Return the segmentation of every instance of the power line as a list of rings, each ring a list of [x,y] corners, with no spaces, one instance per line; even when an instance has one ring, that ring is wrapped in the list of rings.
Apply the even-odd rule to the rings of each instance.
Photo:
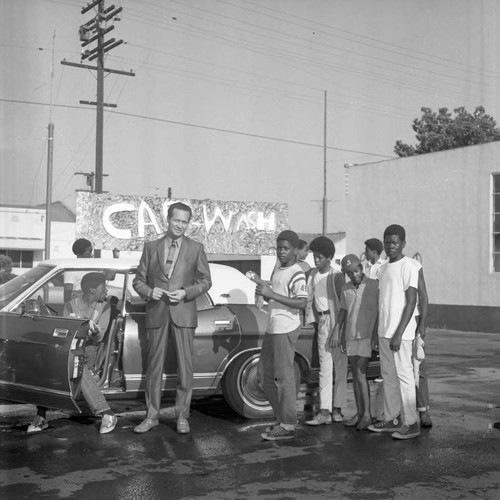
[[[160,122],[189,127],[242,136],[246,136],[256,138],[311,147],[318,148],[323,148],[323,145],[281,138],[270,136],[213,127],[185,122],[178,121],[118,111],[106,110],[106,113],[127,116],[142,119]],[[328,146],[328,149],[346,152],[391,159],[396,158],[395,156],[390,156],[382,154],[350,149]],[[8,99],[0,98],[0,101],[32,105],[48,106],[50,104],[39,102]],[[87,108],[69,105],[54,105],[54,107],[74,109],[87,110]]]
[[[230,45],[268,56],[277,58],[282,64],[285,59],[291,62],[297,62],[322,68],[329,67],[336,70],[340,69],[346,73],[377,80],[392,86],[396,85],[400,87],[421,91],[436,95],[436,87],[416,84],[414,78],[410,81],[388,77],[375,73],[366,70],[354,69],[352,65],[343,65],[339,63],[325,62],[324,60],[313,57],[300,56],[295,52],[293,53],[273,46],[273,44],[260,45],[254,41],[235,41],[235,37],[230,36],[226,36],[220,32],[215,33],[204,28],[180,21],[178,17],[175,22],[169,29],[186,35],[190,29],[198,32],[197,37],[201,36],[212,41],[219,39],[226,45]],[[197,7],[192,7],[181,3],[182,6],[199,11],[234,20],[234,18],[217,14],[211,11]],[[455,98],[463,98],[462,94],[455,91],[445,90],[440,90],[439,93]],[[195,19],[201,19],[206,26],[206,15],[204,18],[190,14],[185,14]],[[165,30],[165,23],[148,23]],[[228,25],[216,20],[211,20],[211,23],[217,24],[227,28]],[[460,85],[453,82],[440,82],[448,87],[450,84],[458,88]],[[254,26],[256,25],[240,20],[236,20],[236,22]],[[229,26],[229,29],[235,29],[239,32],[249,30],[242,30],[241,28]],[[186,27],[181,31],[174,26],[181,24]],[[403,74],[400,70],[396,75],[398,77],[403,76]],[[156,6],[157,10],[166,10],[166,8]],[[144,20],[144,15],[138,14],[135,19],[142,17]],[[438,74],[448,79],[449,75]],[[200,31],[208,34],[206,35],[199,35]],[[413,70],[424,71],[417,68],[411,67]],[[261,37],[261,35],[251,32],[254,37],[256,35]],[[289,37],[294,35],[284,34]],[[154,18],[156,22],[158,16]],[[273,29],[273,34],[277,31]],[[344,50],[344,52],[349,52],[349,50]],[[384,104],[388,106],[391,104]]]

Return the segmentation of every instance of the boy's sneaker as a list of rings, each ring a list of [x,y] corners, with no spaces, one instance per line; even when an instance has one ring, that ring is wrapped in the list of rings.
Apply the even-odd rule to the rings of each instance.
[[[271,424],[270,426],[266,427],[265,431],[266,433],[271,431],[272,430],[277,426],[279,426],[281,422],[278,420]]]
[[[295,430],[289,430],[285,429],[282,425],[276,425],[273,429],[268,432],[261,434],[261,437],[266,440],[276,441],[277,440],[289,440],[295,438]]]
[[[421,427],[427,428],[431,428],[433,425],[431,418],[428,412],[429,411],[422,411],[420,412],[419,413],[420,419],[420,423]]]
[[[315,426],[332,424],[332,417],[330,413],[322,413],[321,411],[311,420],[304,422],[308,425]]]
[[[104,414],[102,417],[102,419],[99,433],[101,434],[109,433],[114,430],[115,427],[117,422],[117,418],[116,415]]]
[[[413,424],[409,425],[402,425],[400,429],[396,431],[391,436],[396,439],[411,439],[420,436],[420,431],[418,421]]]
[[[385,433],[398,431],[401,428],[402,424],[399,414],[397,417],[391,420],[384,421],[369,425],[367,428],[371,431],[380,433],[387,432]]]
[[[342,413],[341,412],[337,410],[333,410],[332,415],[332,421],[336,423],[341,423],[344,421],[344,417]]]
[[[27,433],[31,433],[40,432],[48,428],[49,426],[47,420],[43,417],[39,415],[36,415],[31,423],[28,427],[27,429]]]

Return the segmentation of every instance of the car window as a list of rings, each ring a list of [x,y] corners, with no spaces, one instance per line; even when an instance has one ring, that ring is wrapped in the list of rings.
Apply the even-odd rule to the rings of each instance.
[[[197,308],[198,311],[203,310],[209,309],[213,307],[212,301],[209,296],[209,295],[205,293],[196,298],[196,302]]]
[[[13,301],[32,285],[53,270],[53,266],[44,265],[40,265],[27,271],[21,275],[0,286],[0,310]]]
[[[65,270],[54,275],[48,280],[43,282],[40,286],[30,293],[23,303],[18,305],[13,311],[20,313],[23,309],[33,314],[44,316],[54,316],[63,317],[65,304],[64,299],[64,281],[63,277]],[[124,272],[119,272],[112,270],[97,270],[90,269],[86,270],[77,270],[83,276],[89,272],[102,272],[105,276],[106,280],[107,296],[107,301],[116,303],[123,300],[124,292]],[[78,295],[81,295],[82,291],[73,293],[73,298]]]

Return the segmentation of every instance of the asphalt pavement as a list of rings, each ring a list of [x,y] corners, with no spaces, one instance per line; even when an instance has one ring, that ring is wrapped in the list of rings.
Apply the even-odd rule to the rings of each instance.
[[[434,427],[423,430],[419,438],[399,442],[389,436],[347,428],[340,424],[311,427],[299,424],[296,440],[278,443],[263,441],[260,436],[271,420],[246,420],[233,413],[221,398],[208,398],[194,402],[189,436],[175,433],[174,409],[169,405],[163,410],[159,428],[144,435],[134,435],[132,429],[144,416],[144,402],[110,402],[119,415],[118,427],[108,435],[98,435],[99,420],[91,417],[72,417],[60,412],[49,412],[50,428],[36,435],[25,434],[27,426],[36,409],[29,405],[0,405],[0,499],[11,499],[217,499],[440,499],[500,499],[500,430],[494,427],[500,419],[500,334],[491,334],[430,330],[426,344]],[[303,386],[298,405],[301,422],[309,418],[317,401],[314,388]],[[376,393],[381,384],[371,382],[374,410],[380,405]],[[345,412],[346,418],[355,413],[350,389],[349,407]]]

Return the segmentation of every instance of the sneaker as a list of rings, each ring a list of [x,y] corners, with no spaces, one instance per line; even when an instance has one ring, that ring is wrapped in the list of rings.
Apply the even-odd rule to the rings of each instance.
[[[421,411],[420,413],[419,411],[420,421],[420,426],[424,428],[431,428],[433,425],[431,418],[428,412],[429,411]]]
[[[265,431],[266,433],[272,431],[275,427],[280,425],[280,421],[278,420],[271,424],[270,426],[266,427]]]
[[[100,434],[104,434],[109,433],[114,430],[115,427],[117,422],[117,415],[103,414],[101,422],[100,431],[99,429]]]
[[[160,422],[156,419],[146,418],[138,425],[134,428],[133,432],[141,434],[150,431],[150,430],[158,427]]]
[[[188,420],[179,418],[177,421],[176,430],[177,428],[177,433],[182,434],[186,434],[190,433],[190,426]]]
[[[340,411],[336,410],[335,409],[332,413],[332,421],[336,423],[341,423],[344,421],[344,417]]]
[[[295,430],[289,430],[285,429],[282,425],[276,425],[271,431],[261,434],[261,437],[266,440],[276,441],[277,440],[289,440],[295,438]]]
[[[399,414],[397,417],[391,420],[384,421],[369,425],[368,430],[381,433],[384,432],[394,432],[399,430],[402,424]]]
[[[413,424],[409,425],[402,425],[400,429],[396,431],[391,436],[396,439],[411,439],[420,436],[420,431],[418,421]]]
[[[28,427],[27,429],[27,433],[31,433],[40,432],[48,428],[49,426],[47,420],[43,417],[39,415],[36,415],[31,423]]]
[[[308,425],[315,426],[332,424],[332,417],[330,413],[322,413],[321,411],[311,420],[304,422]]]

